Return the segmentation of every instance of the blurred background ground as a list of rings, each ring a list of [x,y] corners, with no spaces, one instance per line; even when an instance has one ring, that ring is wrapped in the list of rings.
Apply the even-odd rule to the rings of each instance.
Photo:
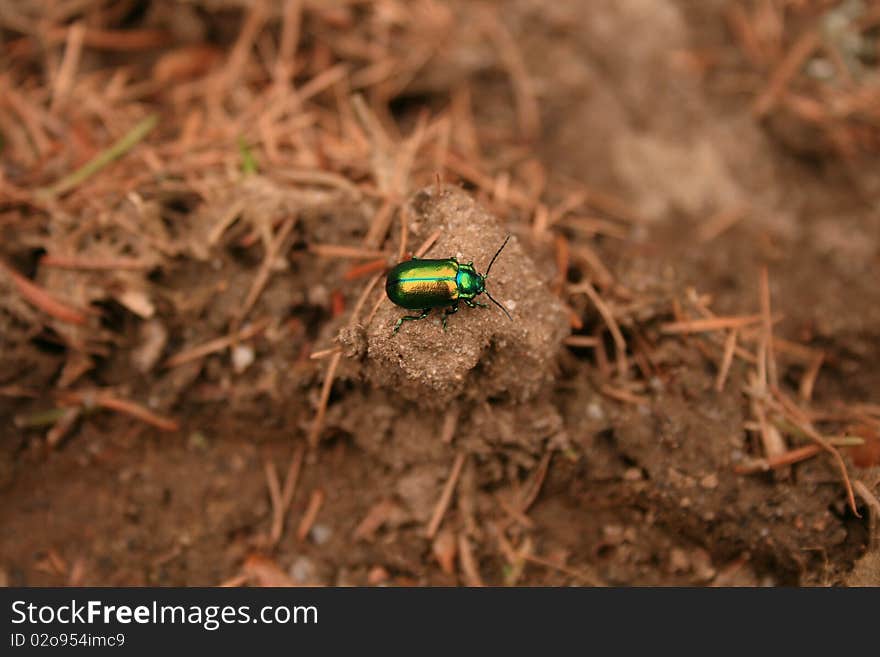
[[[875,584],[880,450],[880,172],[880,4],[863,0],[635,0],[468,2],[375,0],[327,1],[60,1],[0,3],[0,578],[12,585],[516,584],[802,585]],[[567,316],[569,332],[556,356],[534,355],[551,379],[524,402],[495,389],[426,409],[395,394],[401,384],[371,370],[365,335],[380,336],[381,272],[423,246],[457,244],[477,263],[505,231],[520,245],[507,277],[526,261]],[[411,210],[414,193],[457,185],[498,219],[485,244],[465,235],[438,235]],[[484,333],[492,322],[464,309],[450,320],[450,330]],[[492,337],[471,375],[490,377],[505,338]],[[429,320],[398,336],[409,354],[441,327]],[[513,300],[516,281],[497,281]]]

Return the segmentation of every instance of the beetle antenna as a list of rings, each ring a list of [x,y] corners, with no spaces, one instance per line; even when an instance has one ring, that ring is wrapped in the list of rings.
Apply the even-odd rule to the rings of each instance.
[[[497,301],[490,295],[487,289],[485,292],[489,299],[503,311],[511,321],[513,321],[512,317],[506,308],[502,304]]]
[[[500,247],[491,260],[487,268],[486,272],[483,276],[484,279],[488,278],[491,268],[498,256],[504,248],[512,235],[508,235]]]

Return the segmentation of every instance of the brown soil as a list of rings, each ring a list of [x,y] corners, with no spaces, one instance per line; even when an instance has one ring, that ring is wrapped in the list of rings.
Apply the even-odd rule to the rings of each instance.
[[[815,126],[784,103],[759,120],[754,107],[797,37],[835,7],[783,14],[776,49],[750,59],[730,7],[763,26],[760,4],[658,0],[336,3],[324,6],[199,1],[151,7],[139,2],[99,2],[74,14],[45,15],[26,4],[0,20],[0,128],[4,143],[0,189],[0,579],[22,585],[400,584],[643,585],[877,585],[876,502],[880,484],[880,178],[869,132],[846,142],[851,125]],[[513,236],[492,269],[488,290],[511,311],[462,307],[442,330],[439,311],[392,334],[402,310],[383,297],[381,268],[429,243],[425,257],[456,257],[481,271],[508,233]],[[159,126],[110,165],[56,194],[45,191],[155,111]],[[717,383],[730,330],[677,333],[674,326],[709,317],[761,316],[737,330],[738,346],[720,392]],[[296,16],[301,22],[292,79],[300,93],[315,85],[313,98],[273,97],[277,58]],[[844,458],[846,478],[826,451],[763,471],[757,464],[815,444],[816,435]],[[867,95],[880,88],[875,56],[855,81]],[[767,266],[771,307],[762,309],[761,269]],[[72,268],[50,264],[58,256],[80,257]],[[288,466],[299,475],[285,502]],[[355,260],[339,256],[337,245],[356,249]],[[83,38],[75,64],[65,54]],[[876,30],[863,37],[880,53]],[[198,354],[192,349],[231,337]]]

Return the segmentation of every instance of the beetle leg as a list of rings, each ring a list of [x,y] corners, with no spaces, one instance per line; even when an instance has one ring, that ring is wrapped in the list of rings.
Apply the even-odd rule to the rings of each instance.
[[[471,308],[479,307],[484,308],[488,308],[488,305],[480,302],[468,299],[463,301]]]
[[[423,310],[421,315],[416,316],[414,315],[408,316],[404,316],[398,319],[393,330],[393,333],[397,333],[401,326],[404,321],[414,321],[423,319],[427,317],[430,313],[432,309],[428,308]]]
[[[448,316],[453,314],[458,311],[458,304],[456,303],[446,308],[443,314],[442,319],[442,325],[444,332],[447,327],[447,322]]]

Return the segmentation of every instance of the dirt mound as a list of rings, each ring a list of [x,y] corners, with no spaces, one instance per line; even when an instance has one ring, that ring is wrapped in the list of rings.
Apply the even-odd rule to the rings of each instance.
[[[363,352],[364,375],[372,386],[384,389],[390,397],[416,402],[420,405],[441,408],[458,399],[473,403],[492,398],[526,402],[551,381],[562,339],[569,333],[566,312],[517,238],[513,237],[495,264],[487,285],[492,295],[510,310],[512,322],[496,307],[472,309],[463,306],[459,315],[449,317],[447,331],[440,327],[440,311],[425,321],[404,324],[398,334],[391,331],[398,317],[408,312],[384,301],[366,330],[367,343],[365,352],[343,335],[343,345]],[[463,191],[449,186],[440,188],[428,187],[414,195],[408,210],[411,236],[417,243],[438,230],[440,236],[424,257],[456,257],[462,262],[473,261],[484,268],[507,235],[500,223]]]

